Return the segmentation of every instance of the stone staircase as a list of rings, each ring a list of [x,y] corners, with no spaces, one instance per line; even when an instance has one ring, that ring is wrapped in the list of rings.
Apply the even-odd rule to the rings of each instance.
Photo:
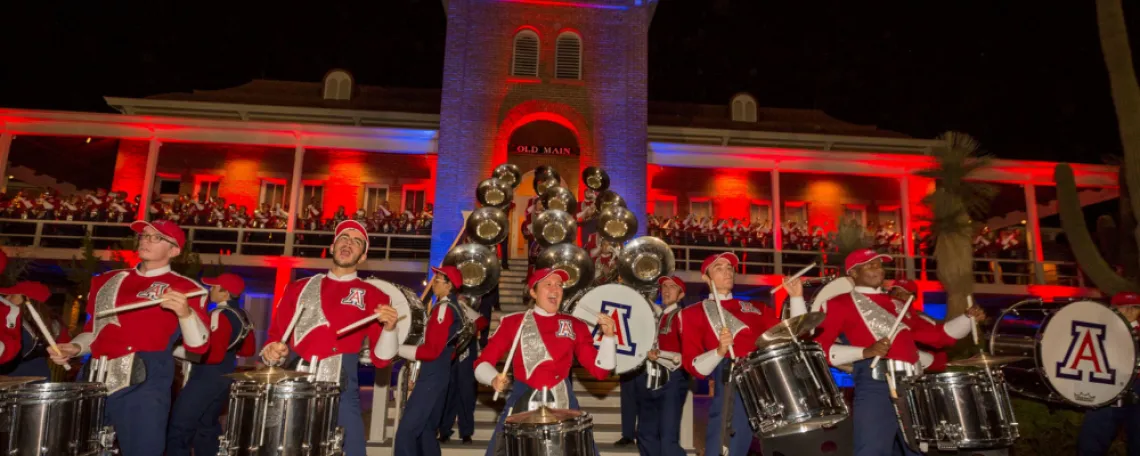
[[[612,443],[621,438],[620,387],[616,376],[600,381],[595,379],[584,370],[576,367],[573,373],[572,385],[582,409],[590,413],[593,418],[593,434],[599,450],[604,455],[634,455],[639,453],[635,445],[617,449]],[[483,455],[487,447],[499,414],[504,404],[503,400],[493,401],[493,391],[488,387],[479,385],[475,416],[475,431],[472,445],[462,445],[457,427],[451,441],[441,445],[443,453],[449,456],[472,456]],[[525,289],[526,259],[510,261],[510,269],[503,271],[500,281],[500,310],[494,312],[490,328],[494,331],[503,315],[527,310],[522,297]],[[682,445],[692,452],[692,398],[690,395],[682,423]],[[381,444],[372,443],[369,447],[368,456],[391,456],[391,437]],[[388,405],[387,436],[394,435],[395,404],[391,401]]]

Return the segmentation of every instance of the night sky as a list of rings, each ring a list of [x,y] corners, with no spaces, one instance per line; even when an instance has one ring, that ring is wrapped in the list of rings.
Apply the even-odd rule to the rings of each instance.
[[[1097,34],[1093,1],[924,1],[872,2],[737,0],[661,0],[650,33],[650,100],[726,104],[733,93],[748,90],[764,107],[819,108],[840,119],[927,138],[952,128],[976,135],[988,151],[1000,157],[1099,163],[1105,155],[1120,154],[1118,134]],[[312,2],[301,8],[286,8],[287,3],[224,2],[144,2],[106,7],[99,2],[10,2],[0,32],[5,44],[0,69],[0,107],[109,112],[102,95],[137,97],[166,92],[232,87],[256,78],[318,81],[330,67],[348,68],[360,84],[400,87],[440,87],[446,22],[440,0],[374,0],[365,2]],[[1140,2],[1125,1],[1136,61],[1140,62]]]

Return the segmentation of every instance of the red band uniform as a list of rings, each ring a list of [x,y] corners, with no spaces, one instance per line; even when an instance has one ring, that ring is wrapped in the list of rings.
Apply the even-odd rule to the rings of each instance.
[[[715,451],[721,447],[723,387],[726,375],[724,371],[730,365],[727,357],[718,355],[720,324],[716,302],[711,294],[708,299],[684,309],[680,314],[685,326],[681,334],[683,367],[691,374],[701,379],[712,376],[718,384],[714,391],[714,398],[709,410],[709,424],[707,429],[705,447],[707,452]],[[720,295],[720,305],[725,311],[725,322],[733,337],[733,350],[737,358],[743,358],[755,350],[756,339],[781,320],[774,309],[764,305],[755,305],[751,302],[735,299],[728,290],[719,290],[727,293]],[[735,432],[730,443],[729,456],[745,456],[751,444],[752,438],[741,396],[738,391],[731,400],[735,401],[731,424]],[[708,275],[712,266],[718,262],[726,262],[734,271],[740,261],[734,254],[726,252],[708,257],[701,266],[701,275]],[[802,297],[792,298],[792,316],[798,315],[806,309]]]
[[[7,312],[0,326],[0,364],[0,375],[15,376],[27,376],[51,378],[48,357],[49,344],[34,323],[24,306],[38,306],[41,319],[58,344],[71,342],[68,331],[57,319],[51,317],[42,305],[50,298],[51,292],[47,287],[37,282],[23,281],[10,288],[0,289],[0,297],[7,296],[6,300],[0,300],[0,308]]]

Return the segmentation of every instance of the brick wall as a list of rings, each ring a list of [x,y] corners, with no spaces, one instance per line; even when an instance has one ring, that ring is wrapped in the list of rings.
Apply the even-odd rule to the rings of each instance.
[[[508,156],[506,145],[512,130],[533,120],[546,120],[561,123],[577,133],[581,149],[576,169],[599,164],[611,175],[612,188],[624,197],[631,208],[645,208],[647,136],[646,129],[646,87],[647,45],[650,9],[633,0],[581,1],[575,6],[477,0],[453,0],[447,3],[448,38],[445,53],[435,224],[431,263],[440,261],[461,228],[461,211],[475,208],[473,189],[496,165],[511,160],[528,172],[541,158]],[[574,30],[583,38],[582,81],[553,80],[556,36],[564,30]],[[509,75],[514,34],[525,26],[535,29],[540,38],[539,78],[514,78]],[[556,159],[551,160],[572,189],[578,190],[579,173],[564,170],[575,165]]]

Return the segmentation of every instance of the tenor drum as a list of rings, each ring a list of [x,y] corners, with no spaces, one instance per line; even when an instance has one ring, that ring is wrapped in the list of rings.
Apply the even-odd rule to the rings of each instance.
[[[642,366],[657,339],[656,317],[651,303],[638,291],[628,286],[619,284],[608,284],[595,287],[578,297],[576,302],[567,303],[567,307],[572,315],[592,325],[596,322],[597,314],[602,313],[608,315],[614,320],[618,343],[615,373],[620,374],[632,371]],[[595,346],[599,346],[603,335],[595,326],[593,331]]]
[[[785,342],[758,349],[734,365],[731,377],[741,395],[754,435],[763,439],[807,432],[823,427],[834,425],[848,416],[849,408],[842,394],[831,376],[826,357],[818,344],[813,342]]]
[[[915,378],[903,380],[900,395],[908,408],[912,423],[903,423],[908,441],[925,453],[931,445],[942,451],[1002,448],[1011,446],[1020,435],[1006,387],[1000,372],[994,372],[990,375],[983,371],[930,374]]]
[[[1046,303],[1036,299],[1017,303],[1004,311],[991,331],[989,349],[993,356],[1021,356],[1029,359],[1003,366],[1001,371],[1010,391],[1036,399],[1088,407],[1098,407],[1113,403],[1128,391],[1137,369],[1137,347],[1128,321],[1115,309],[1093,301],[1080,301],[1069,303]]]
[[[28,384],[6,390],[2,394],[5,434],[0,434],[0,439],[8,439],[2,448],[8,451],[4,454],[21,455],[97,455],[109,450],[113,435],[109,428],[103,427],[103,416],[106,388],[100,383],[77,382],[73,383],[44,383]]]
[[[592,431],[593,421],[589,413],[576,410],[551,409],[544,406],[537,410],[513,415],[506,419],[504,427],[504,447],[508,456],[595,456],[595,444]]]
[[[271,384],[249,381],[237,381],[231,386],[226,433],[221,439],[219,456],[334,456],[342,454],[342,432],[336,425],[338,407],[339,389],[335,384],[327,382],[309,382],[298,378]]]

